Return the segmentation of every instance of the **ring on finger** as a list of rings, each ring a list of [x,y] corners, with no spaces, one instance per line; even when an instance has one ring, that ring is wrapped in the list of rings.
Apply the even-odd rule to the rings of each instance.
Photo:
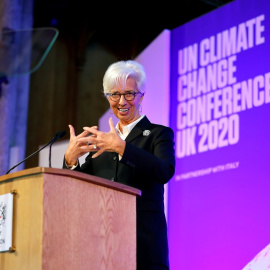
[[[87,142],[88,145],[91,145],[91,142]]]
[[[94,149],[97,149],[97,147],[95,143],[93,146]]]

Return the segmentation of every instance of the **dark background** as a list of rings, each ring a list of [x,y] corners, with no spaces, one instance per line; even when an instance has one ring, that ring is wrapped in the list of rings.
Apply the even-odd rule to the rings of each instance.
[[[140,1],[132,3],[128,2],[121,3],[117,2],[110,3],[106,2],[101,3],[89,1],[60,0],[56,1],[48,0],[36,0],[34,6],[34,23],[35,27],[46,26],[50,25],[54,26],[63,32],[68,32],[74,35],[74,38],[78,37],[78,32],[90,38],[97,40],[114,52],[120,58],[126,58],[135,57],[160,33],[165,29],[171,30],[189,21],[232,1],[233,0],[191,0],[148,2],[144,1],[145,5],[140,5]]]

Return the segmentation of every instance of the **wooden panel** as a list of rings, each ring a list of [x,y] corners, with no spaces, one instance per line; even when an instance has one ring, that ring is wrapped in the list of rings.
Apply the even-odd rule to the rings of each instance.
[[[137,189],[104,179],[72,171],[49,168],[33,168],[0,177],[0,194],[5,194],[14,189],[19,190],[14,203],[15,211],[14,215],[15,219],[14,228],[15,228],[14,243],[18,250],[14,253],[0,253],[0,270],[10,270],[24,269],[31,270],[50,270],[59,269],[72,270],[76,269],[123,270],[136,270],[136,198],[141,192]]]
[[[85,270],[91,269],[110,270],[114,269],[121,270],[136,270],[136,212],[136,196],[131,196],[123,192],[111,189],[82,181],[75,181],[70,177],[62,177],[58,176],[56,181],[55,176],[46,174],[44,178],[44,214],[43,247],[43,269],[49,270],[58,269],[72,270],[75,269]]]
[[[8,193],[13,189],[17,189],[19,194],[15,195],[14,204],[14,241],[13,241],[17,249],[15,253],[4,252],[6,253],[0,253],[0,270],[19,270],[23,269],[32,270],[37,270],[41,269],[42,255],[41,245],[42,237],[42,225],[43,221],[42,216],[42,199],[43,201],[42,189],[43,183],[41,174],[24,177],[24,176],[4,182],[0,182],[0,195]]]

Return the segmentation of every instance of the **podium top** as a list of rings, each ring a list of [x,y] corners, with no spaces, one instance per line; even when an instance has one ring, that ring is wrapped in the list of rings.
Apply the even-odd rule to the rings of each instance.
[[[141,191],[138,189],[122,184],[117,182],[113,182],[109,180],[95,176],[86,174],[81,172],[73,171],[65,169],[50,168],[44,167],[36,167],[34,168],[27,169],[20,171],[16,172],[6,175],[0,176],[0,184],[6,181],[9,181],[15,178],[37,174],[51,174],[61,176],[71,177],[75,179],[83,181],[102,186],[127,193],[137,196],[141,196]]]

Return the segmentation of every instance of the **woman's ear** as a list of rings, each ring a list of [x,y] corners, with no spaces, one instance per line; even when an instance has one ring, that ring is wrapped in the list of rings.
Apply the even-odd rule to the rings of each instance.
[[[144,97],[144,92],[141,96],[139,104],[141,103]]]

